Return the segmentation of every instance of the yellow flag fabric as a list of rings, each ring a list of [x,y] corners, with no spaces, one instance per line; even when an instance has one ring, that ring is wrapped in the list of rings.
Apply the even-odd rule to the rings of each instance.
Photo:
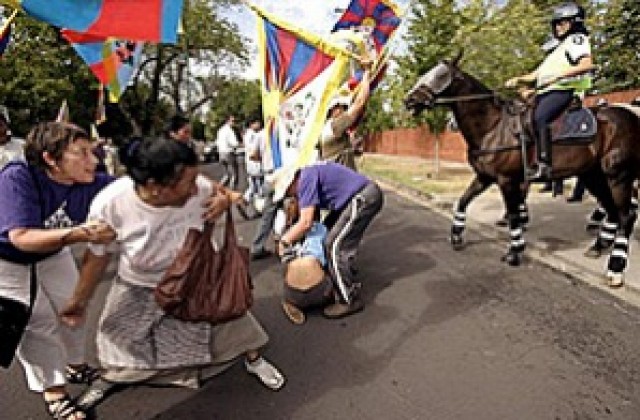
[[[258,16],[258,42],[260,54],[260,72],[265,130],[267,141],[267,151],[271,154],[275,168],[287,165],[303,166],[313,161],[315,157],[315,148],[325,120],[328,103],[348,75],[348,61],[355,55],[341,46],[287,23],[255,6],[251,6]]]

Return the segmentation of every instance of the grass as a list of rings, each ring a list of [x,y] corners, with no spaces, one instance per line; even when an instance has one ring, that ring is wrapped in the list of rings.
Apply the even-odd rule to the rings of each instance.
[[[473,173],[470,167],[465,164],[442,163],[437,171],[433,160],[402,156],[367,154],[358,163],[359,170],[370,177],[393,182],[418,190],[427,195],[458,195],[463,192],[473,177]]]

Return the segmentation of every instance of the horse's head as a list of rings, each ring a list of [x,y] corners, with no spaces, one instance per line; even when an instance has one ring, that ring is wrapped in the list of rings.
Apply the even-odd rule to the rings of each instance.
[[[442,61],[435,66],[422,76],[405,97],[405,107],[416,115],[427,108],[431,109],[435,105],[437,97],[446,92],[454,80],[456,75],[460,73],[457,66],[462,54],[461,52],[452,62]]]

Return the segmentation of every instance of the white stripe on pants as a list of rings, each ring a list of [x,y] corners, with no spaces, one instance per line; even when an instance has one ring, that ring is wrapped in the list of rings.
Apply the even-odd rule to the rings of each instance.
[[[59,322],[58,312],[68,301],[78,280],[77,266],[69,249],[65,248],[61,252],[37,263],[38,289],[37,296],[32,315],[17,352],[17,356],[23,366],[29,387],[32,391],[41,392],[51,387],[66,384],[64,373],[66,364],[80,364],[85,362],[85,344],[86,326],[71,328]],[[30,271],[29,267],[0,260],[0,294],[18,298],[24,302],[29,303],[29,284]],[[7,286],[9,282],[13,283],[12,287]]]

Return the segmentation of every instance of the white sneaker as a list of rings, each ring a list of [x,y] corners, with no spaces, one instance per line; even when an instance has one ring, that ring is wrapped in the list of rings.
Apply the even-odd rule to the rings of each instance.
[[[285,384],[285,378],[272,364],[262,357],[258,357],[257,359],[251,362],[245,359],[245,367],[248,372],[255,375],[267,387],[273,390],[279,390]]]

